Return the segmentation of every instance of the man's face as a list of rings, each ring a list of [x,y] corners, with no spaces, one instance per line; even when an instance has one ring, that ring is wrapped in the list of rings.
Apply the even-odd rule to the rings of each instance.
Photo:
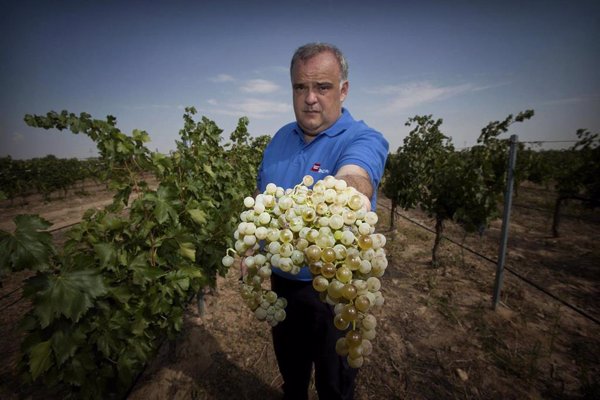
[[[324,52],[304,61],[300,60],[296,62],[292,70],[293,105],[297,122],[307,136],[315,136],[333,125],[340,116],[342,104],[348,92],[348,81],[341,82],[341,73],[339,65],[334,55],[329,52]]]

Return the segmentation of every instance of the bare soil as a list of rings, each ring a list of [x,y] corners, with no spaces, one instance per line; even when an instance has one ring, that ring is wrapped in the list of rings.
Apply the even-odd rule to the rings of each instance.
[[[442,242],[440,267],[432,268],[430,261],[434,235],[406,218],[427,226],[433,226],[431,219],[418,211],[401,211],[395,220],[395,229],[390,229],[389,202],[383,199],[379,206],[379,230],[386,235],[389,266],[382,280],[385,305],[375,312],[378,323],[373,355],[358,375],[355,399],[600,399],[600,323],[599,283],[600,279],[600,216],[597,210],[586,210],[576,204],[565,210],[559,239],[550,237],[551,215],[548,211],[553,199],[552,193],[531,185],[520,188],[512,212],[507,260],[500,305],[495,311],[491,307],[499,242],[501,221],[496,221],[481,235],[464,237],[459,228],[448,223],[445,234],[457,243],[463,243],[467,250],[447,241]],[[206,294],[203,315],[194,302],[186,312],[184,328],[176,342],[164,345],[131,390],[128,399],[279,399],[281,380],[272,348],[269,326],[254,319],[237,292],[239,271],[232,268],[227,275],[218,279],[217,288]],[[19,339],[18,320],[30,306],[20,299],[20,286],[27,273],[16,273],[4,279],[0,292],[0,354],[4,361],[0,369],[0,398],[42,398],[46,393],[21,387],[16,373]],[[86,194],[76,193],[46,203],[41,199],[29,199],[26,205],[0,204],[0,230],[13,230],[12,217],[20,213],[38,213],[60,227],[76,223],[87,208],[104,206],[110,202],[110,192],[99,186]],[[564,303],[574,306],[588,317],[575,311]],[[311,385],[311,400],[318,397]]]

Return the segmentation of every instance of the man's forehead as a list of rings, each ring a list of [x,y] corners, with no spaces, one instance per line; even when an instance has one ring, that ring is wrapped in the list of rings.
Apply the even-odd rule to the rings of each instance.
[[[337,72],[341,72],[339,64],[334,54],[328,51],[325,51],[304,59],[300,59],[295,62],[293,69],[293,71],[297,71],[299,69],[307,66],[320,67],[319,69],[328,70],[329,72],[332,68]]]
[[[341,72],[338,65],[334,63],[327,63],[311,64],[310,61],[307,63],[299,64],[295,65],[292,74],[292,81],[329,82],[339,80]]]

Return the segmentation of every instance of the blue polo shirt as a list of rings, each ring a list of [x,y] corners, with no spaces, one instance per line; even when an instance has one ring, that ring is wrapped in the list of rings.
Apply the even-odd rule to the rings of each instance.
[[[309,143],[305,142],[303,132],[296,122],[285,125],[274,136],[265,150],[258,172],[257,185],[260,192],[264,192],[268,183],[273,183],[284,188],[291,188],[300,183],[305,175],[312,175],[315,182],[329,175],[335,176],[341,167],[345,165],[358,165],[368,172],[374,191],[371,200],[372,209],[376,207],[377,189],[382,177],[389,146],[387,141],[382,134],[366,125],[363,121],[356,121],[344,107],[340,118],[328,129],[321,133]],[[311,274],[306,266],[297,276],[282,271],[277,268],[273,268],[273,272],[288,279],[301,280],[312,280]]]

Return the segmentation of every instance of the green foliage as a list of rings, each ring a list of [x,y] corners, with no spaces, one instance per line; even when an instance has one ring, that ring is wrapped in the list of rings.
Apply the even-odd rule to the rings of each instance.
[[[479,230],[488,225],[491,219],[497,215],[497,204],[504,187],[508,150],[507,141],[497,137],[508,131],[508,127],[515,122],[521,122],[533,116],[533,111],[529,110],[519,114],[514,118],[510,114],[505,120],[492,122],[482,129],[477,145],[466,151],[456,153],[450,139],[440,131],[441,119],[434,120],[431,116],[416,116],[408,120],[406,126],[415,126],[404,140],[404,144],[389,158],[382,186],[384,194],[397,204],[406,209],[419,207],[436,219],[436,238],[432,252],[433,263],[436,264],[436,254],[443,230],[444,221],[453,220],[459,223],[468,231]]]
[[[0,158],[0,194],[0,199],[13,199],[37,193],[42,195],[46,200],[50,200],[52,194],[56,192],[63,193],[76,184],[86,179],[97,179],[104,169],[98,159],[80,160],[75,158],[65,159],[59,159],[52,155],[41,158],[36,158],[28,160],[14,160],[9,156]]]
[[[578,198],[586,201],[592,205],[597,206],[600,199],[600,134],[597,133],[593,134],[588,130],[584,129],[579,129],[576,134],[578,138],[577,143],[569,150],[571,156],[567,163],[554,171],[554,179],[556,183],[556,189],[560,197],[567,198]]]
[[[184,124],[176,150],[169,156],[149,151],[143,144],[148,141],[147,133],[135,130],[130,137],[117,130],[114,118],[108,117],[106,121],[93,119],[87,114],[49,113],[45,116],[25,116],[30,125],[46,128],[69,129],[75,133],[85,133],[97,143],[104,164],[110,167],[104,172],[116,192],[112,205],[103,210],[88,210],[81,223],[67,232],[67,242],[60,251],[55,248],[45,230],[50,224],[36,216],[20,216],[15,219],[16,233],[0,232],[0,267],[2,271],[28,268],[39,272],[27,281],[23,294],[32,301],[33,309],[23,318],[22,326],[28,334],[22,344],[22,367],[29,381],[40,380],[48,386],[68,385],[73,396],[79,398],[105,398],[110,395],[123,396],[140,370],[155,352],[163,337],[173,339],[182,326],[184,309],[191,298],[205,285],[215,284],[217,274],[226,272],[220,262],[222,255],[231,244],[236,218],[243,206],[242,198],[254,190],[257,164],[267,139],[252,139],[247,131],[248,120],[242,117],[227,146],[220,146],[221,131],[214,122],[203,117],[198,123],[192,118],[196,111],[189,107],[184,114]],[[141,170],[152,172],[160,181],[155,190],[138,177]]]
[[[11,234],[0,231],[0,279],[7,271],[20,271],[26,269],[37,271],[42,271],[48,269],[50,265],[50,259],[54,253],[54,248],[52,244],[52,239],[50,234],[42,231],[48,228],[52,224],[35,215],[20,215],[15,218],[16,228],[15,232]]]
[[[554,237],[559,237],[560,211],[562,204],[569,199],[576,199],[593,208],[600,206],[600,141],[598,133],[594,134],[585,129],[579,129],[577,132],[578,141],[568,152],[569,157],[568,161],[555,171],[554,179],[557,196],[555,203],[552,231]]]

